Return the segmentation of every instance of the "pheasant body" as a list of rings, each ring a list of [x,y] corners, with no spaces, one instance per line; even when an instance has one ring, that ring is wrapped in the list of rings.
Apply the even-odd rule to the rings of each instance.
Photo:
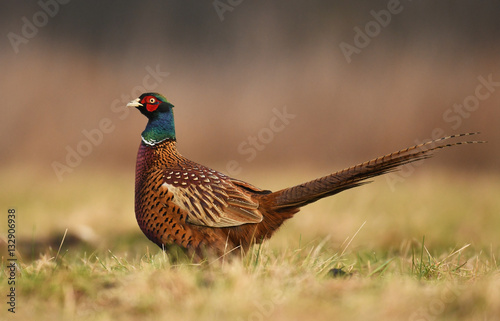
[[[261,205],[270,191],[265,191],[249,184],[229,177],[221,173],[189,160],[177,153],[176,142],[172,140],[167,140],[157,145],[151,146],[141,143],[138,154],[136,168],[135,206],[136,218],[141,229],[148,238],[159,246],[172,243],[200,252],[212,249],[219,255],[240,245],[246,249],[256,240],[262,240],[271,236],[287,218],[299,210],[291,209],[278,213],[267,211]],[[223,211],[229,211],[230,215],[224,215]]]
[[[147,93],[126,105],[138,108],[149,120],[142,137],[137,157],[136,169],[135,208],[136,218],[141,229],[146,236],[160,247],[174,243],[201,257],[208,252],[223,255],[239,247],[246,250],[252,245],[270,237],[284,222],[298,212],[301,207],[320,199],[367,183],[367,179],[395,170],[402,165],[430,157],[434,150],[461,144],[476,143],[476,141],[439,144],[446,140],[471,134],[453,135],[398,151],[309,182],[275,192],[261,189],[194,162],[180,155],[177,150],[172,105],[161,95],[154,93]]]

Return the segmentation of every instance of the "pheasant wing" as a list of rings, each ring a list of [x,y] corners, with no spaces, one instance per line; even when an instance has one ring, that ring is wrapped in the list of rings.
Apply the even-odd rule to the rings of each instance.
[[[249,223],[258,223],[262,221],[263,217],[258,209],[259,203],[251,198],[249,188],[243,189],[238,186],[239,181],[233,182],[230,178],[219,172],[205,168],[186,168],[188,169],[169,170],[164,173],[163,183],[160,187],[161,191],[160,195],[173,195],[172,201],[187,213],[187,217],[186,221],[193,224],[211,227],[226,227],[237,226]],[[259,190],[255,188],[256,193]],[[163,203],[168,200],[162,200]],[[168,193],[164,192],[168,189]]]

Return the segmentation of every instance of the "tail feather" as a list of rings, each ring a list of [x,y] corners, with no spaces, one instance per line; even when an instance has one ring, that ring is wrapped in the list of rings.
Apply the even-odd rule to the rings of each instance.
[[[277,210],[291,208],[297,208],[316,201],[322,198],[333,195],[345,190],[369,183],[368,179],[387,173],[398,170],[400,166],[421,160],[431,157],[436,150],[453,146],[468,144],[483,143],[485,141],[463,141],[444,144],[439,144],[445,141],[455,138],[479,134],[479,132],[452,135],[430,141],[395,152],[386,155],[345,169],[340,171],[296,186],[284,189],[267,195],[268,200],[270,200],[273,209]]]

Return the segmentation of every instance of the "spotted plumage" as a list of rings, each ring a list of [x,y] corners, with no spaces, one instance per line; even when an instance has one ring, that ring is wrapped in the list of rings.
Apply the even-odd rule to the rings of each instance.
[[[137,109],[148,118],[148,123],[141,136],[142,140],[138,151],[136,169],[135,204],[136,218],[141,229],[148,238],[160,247],[174,243],[201,257],[208,253],[223,255],[239,248],[246,250],[254,243],[258,243],[272,235],[284,222],[298,212],[299,208],[322,198],[367,183],[367,179],[395,170],[402,165],[430,157],[435,150],[460,144],[479,143],[475,141],[464,141],[446,144],[443,141],[459,137],[471,135],[476,133],[453,135],[404,149],[311,181],[275,192],[261,189],[194,162],[184,157],[177,152],[173,110],[173,105],[162,95],[155,93],[146,93],[126,105]]]

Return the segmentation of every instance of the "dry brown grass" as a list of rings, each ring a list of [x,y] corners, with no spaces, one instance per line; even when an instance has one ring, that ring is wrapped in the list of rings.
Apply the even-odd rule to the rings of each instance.
[[[1,318],[11,320],[156,320],[160,319],[205,320],[297,320],[306,318],[320,320],[496,320],[499,316],[500,289],[498,230],[500,226],[500,204],[497,198],[500,186],[492,176],[467,177],[421,170],[392,192],[383,178],[371,184],[306,207],[268,242],[240,260],[217,260],[201,265],[191,264],[189,260],[163,253],[140,234],[134,220],[131,197],[132,187],[127,176],[104,172],[92,176],[93,185],[86,184],[92,174],[78,175],[65,185],[35,185],[23,190],[20,181],[12,180],[11,192],[2,191],[2,203],[16,205],[19,215],[18,240],[27,243],[22,249],[21,269],[18,275],[17,312],[15,316],[6,312],[6,305],[0,311]],[[264,185],[287,185],[300,178],[272,174],[277,180],[269,181],[270,174],[254,177]],[[347,274],[334,277],[328,271],[341,268]],[[1,294],[8,290],[4,274],[0,282]],[[67,227],[68,233],[59,252],[62,234]]]

